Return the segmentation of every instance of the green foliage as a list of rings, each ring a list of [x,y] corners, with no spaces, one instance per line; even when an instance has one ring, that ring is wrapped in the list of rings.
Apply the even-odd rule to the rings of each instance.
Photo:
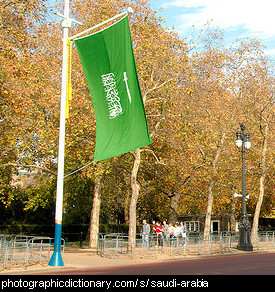
[[[72,175],[65,180],[64,197],[64,220],[63,218],[64,223],[69,225],[74,224],[87,224],[89,221],[92,204],[93,186],[93,182],[91,178],[87,178],[83,176],[76,176]]]

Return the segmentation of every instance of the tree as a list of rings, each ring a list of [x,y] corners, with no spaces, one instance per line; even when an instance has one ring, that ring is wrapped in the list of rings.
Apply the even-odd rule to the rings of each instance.
[[[252,175],[258,182],[258,193],[259,193],[254,213],[253,223],[251,235],[252,235],[252,242],[255,246],[257,243],[257,238],[259,219],[266,189],[266,185],[265,181],[267,176],[272,176],[272,170],[271,165],[273,164],[274,154],[272,143],[274,136],[274,78],[270,73],[270,68],[269,61],[261,55],[257,55],[253,60],[249,71],[246,71],[246,82],[243,83],[242,92],[242,105],[245,110],[244,115],[249,117],[252,133],[252,144],[253,146],[251,151],[257,164],[254,164],[252,170]],[[257,193],[256,188],[253,192]]]
[[[235,116],[232,104],[232,99],[228,91],[227,72],[227,58],[228,52],[223,43],[223,34],[218,30],[207,26],[201,37],[203,50],[193,54],[191,67],[192,71],[189,82],[190,89],[187,101],[189,108],[193,111],[187,116],[191,115],[194,122],[192,127],[196,128],[196,135],[193,139],[197,141],[200,154],[204,163],[205,177],[207,197],[204,236],[207,237],[210,232],[212,210],[214,199],[214,191],[215,184],[220,174],[218,170],[218,166],[223,148],[226,142],[226,137],[231,129]]]
[[[169,115],[169,104],[174,92],[179,90],[178,83],[178,78],[180,70],[186,62],[187,55],[186,44],[179,39],[177,35],[164,29],[160,25],[160,20],[156,18],[155,12],[151,11],[148,6],[148,1],[137,1],[137,5],[134,9],[136,18],[133,22],[134,37],[133,43],[141,86],[142,90],[143,100],[149,119],[149,125],[151,132],[151,137],[154,138],[157,133],[161,123],[164,122]],[[136,233],[136,206],[139,195],[140,187],[137,182],[137,175],[140,165],[141,149],[137,149],[133,152],[134,160],[131,175],[131,185],[132,193],[130,205],[129,219],[129,240],[133,247]],[[150,45],[154,42],[154,46]]]
[[[18,171],[29,169],[37,175],[41,174],[40,169],[43,173],[42,176],[48,175],[50,181],[56,169],[53,161],[52,137],[54,139],[55,130],[53,126],[56,120],[55,101],[49,98],[55,90],[55,73],[51,76],[43,74],[48,70],[54,72],[57,57],[54,53],[50,58],[51,64],[47,63],[44,59],[48,44],[45,40],[42,47],[41,45],[43,37],[49,27],[44,23],[47,10],[43,1],[14,1],[1,1],[0,10],[1,23],[0,30],[1,38],[0,45],[1,73],[0,84],[1,106],[0,114],[1,120],[0,124],[1,128],[1,145],[4,150],[1,154],[0,169],[9,168],[12,175],[16,175]],[[8,183],[11,183],[12,176],[11,175]],[[53,136],[49,139],[49,133]],[[54,34],[52,40],[54,42]]]

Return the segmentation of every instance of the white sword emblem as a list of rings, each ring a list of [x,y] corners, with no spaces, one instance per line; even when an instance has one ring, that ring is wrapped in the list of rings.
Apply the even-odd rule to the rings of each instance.
[[[127,73],[126,72],[123,73],[124,79],[124,80],[126,87],[127,92],[130,103],[131,103],[131,96],[127,81],[128,80],[127,75]]]

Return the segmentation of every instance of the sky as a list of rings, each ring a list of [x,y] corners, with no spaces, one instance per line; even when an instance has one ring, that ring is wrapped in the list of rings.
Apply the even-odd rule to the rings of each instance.
[[[192,35],[193,31],[192,25],[196,30],[204,27],[207,22],[211,21],[214,26],[218,27],[224,31],[225,40],[227,43],[234,42],[236,38],[257,38],[266,46],[265,53],[275,60],[275,0],[149,0],[152,10],[159,10],[158,15],[165,18],[165,25],[170,28],[174,27],[181,37],[189,39]]]

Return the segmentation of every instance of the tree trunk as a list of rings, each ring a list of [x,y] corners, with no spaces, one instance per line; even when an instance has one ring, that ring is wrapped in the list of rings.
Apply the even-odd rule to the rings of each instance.
[[[137,174],[139,169],[141,157],[141,150],[139,149],[135,149],[137,150],[132,151],[132,153],[134,157],[134,162],[131,174],[131,187],[132,193],[129,211],[129,245],[132,250],[133,254],[135,250],[136,234],[136,206],[139,195],[139,193],[140,187],[137,181]]]
[[[264,142],[261,157],[261,162],[262,170],[259,183],[259,195],[254,215],[252,228],[251,233],[251,237],[252,245],[256,246],[257,244],[257,238],[258,230],[259,218],[262,204],[264,195],[264,191],[266,172],[267,169],[266,164],[266,160],[267,144],[267,139],[269,128],[268,123],[266,123],[265,131],[264,136]]]
[[[210,233],[211,227],[211,219],[213,200],[213,190],[215,182],[215,177],[217,173],[216,167],[219,159],[224,141],[225,141],[226,132],[225,129],[220,140],[219,144],[217,148],[216,153],[214,160],[212,164],[211,178],[210,183],[208,189],[208,195],[207,208],[205,221],[204,234],[204,239],[208,239]]]
[[[211,217],[212,213],[213,197],[213,191],[214,183],[214,179],[212,176],[208,189],[208,195],[207,208],[205,220],[204,235],[204,239],[208,239],[209,237],[210,232],[211,228]]]
[[[171,200],[170,203],[170,209],[168,221],[169,223],[174,224],[177,220],[178,200],[179,202],[180,194],[178,193],[174,193],[170,195],[169,196]]]
[[[97,245],[99,229],[99,221],[100,209],[102,190],[102,185],[104,177],[103,173],[97,177],[94,188],[93,206],[92,208],[90,220],[90,225],[89,230],[90,228],[90,234],[89,247],[92,249],[97,249]]]

